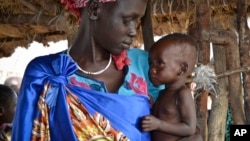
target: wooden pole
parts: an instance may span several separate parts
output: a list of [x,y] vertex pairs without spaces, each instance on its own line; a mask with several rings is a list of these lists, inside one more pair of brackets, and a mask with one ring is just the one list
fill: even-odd
[[147,6],[146,11],[144,16],[141,20],[142,24],[142,32],[144,44],[144,48],[147,52],[148,51],[154,42],[154,36],[153,31],[152,18],[151,13],[152,15],[151,8],[151,0],[149,0]]
[[[204,41],[201,37],[203,31],[209,31],[210,29],[210,18],[211,20],[210,13],[209,0],[197,0],[196,7],[197,5],[196,14],[197,20],[196,25],[195,38],[197,39],[198,45],[198,62],[205,65],[210,63],[210,45],[209,43]],[[207,115],[208,117],[207,105],[208,93],[203,93],[202,95],[198,96],[196,100],[197,104],[197,121],[198,125],[200,128],[201,134],[203,138],[203,141],[207,141]]]
[[[250,30],[248,26],[247,28],[247,19],[246,15],[247,11],[247,0],[238,0],[237,3],[237,22],[239,37],[239,46],[241,54],[241,59],[240,57],[241,65],[242,67],[249,66],[250,64],[250,58],[249,54],[250,50],[250,44],[249,39],[250,41]],[[250,124],[250,72],[244,72],[243,75],[244,96],[244,106],[246,122],[248,124]]]

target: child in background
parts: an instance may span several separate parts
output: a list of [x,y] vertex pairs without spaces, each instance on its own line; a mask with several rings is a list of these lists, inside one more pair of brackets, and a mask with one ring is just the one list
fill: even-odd
[[20,89],[22,78],[17,76],[12,76],[10,77],[9,77],[5,80],[4,85],[5,85],[9,87],[15,91],[18,96],[18,94]]
[[[149,55],[150,69],[149,73],[151,82],[156,86],[164,84],[166,88],[160,92],[157,100],[154,104],[152,108],[152,115],[145,116],[142,121],[142,127],[143,131],[151,131],[152,141],[173,141],[180,140],[184,137],[191,137],[195,135],[197,121],[194,101],[192,97],[191,91],[186,85],[186,78],[193,72],[196,62],[197,53],[196,52],[196,44],[194,40],[189,36],[185,34],[178,33],[174,33],[166,36],[162,38],[155,43],[150,50]],[[199,140],[195,138],[191,140]]]
[[[17,76],[12,76],[8,77],[4,82],[4,85],[8,86],[10,88],[16,92],[17,96],[18,96],[21,84],[22,78]],[[11,133],[12,129],[12,123],[5,124],[6,128],[5,126],[5,132],[7,133]]]
[[7,123],[12,123],[13,118],[14,116],[17,99],[17,95],[16,92],[9,87],[4,85],[0,84],[0,141],[7,141],[9,140],[6,134],[5,129]]

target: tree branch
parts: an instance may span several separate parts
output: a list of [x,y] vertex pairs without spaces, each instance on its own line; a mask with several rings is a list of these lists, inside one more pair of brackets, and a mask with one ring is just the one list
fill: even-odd
[[236,73],[245,72],[249,72],[250,70],[250,66],[245,66],[247,67],[242,67],[232,70],[230,70],[217,74],[217,78],[220,78],[228,76]]

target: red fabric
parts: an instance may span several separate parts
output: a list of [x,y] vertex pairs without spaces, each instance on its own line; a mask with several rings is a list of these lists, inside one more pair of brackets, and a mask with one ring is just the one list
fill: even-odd
[[130,65],[130,60],[127,56],[127,50],[125,50],[119,55],[112,55],[113,60],[115,61],[116,67],[118,70],[122,70],[124,66],[129,65]]
[[[76,14],[76,15],[78,18],[78,24],[80,23],[81,19],[80,8],[85,7],[90,0],[61,0],[59,1],[63,4],[65,4],[65,9],[74,14]],[[104,2],[102,3],[109,2],[113,2],[117,0],[99,0],[99,2]]]
[[143,78],[138,76],[134,73],[131,73],[131,78],[129,84],[132,89],[137,93],[141,94],[145,94],[149,93],[147,91],[147,83]]

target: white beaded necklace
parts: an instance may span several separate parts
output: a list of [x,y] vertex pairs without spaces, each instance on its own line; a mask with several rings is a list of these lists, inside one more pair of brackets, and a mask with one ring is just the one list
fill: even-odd
[[[82,72],[89,75],[98,75],[102,73],[108,69],[111,64],[112,60],[112,57],[110,53],[110,56],[109,61],[107,65],[104,69],[94,72],[91,72],[83,70],[77,63],[76,61],[76,64],[78,69]],[[73,59],[70,55],[69,53],[71,48],[70,47],[67,51],[67,55],[70,57],[71,57],[72,60],[75,61]]]

